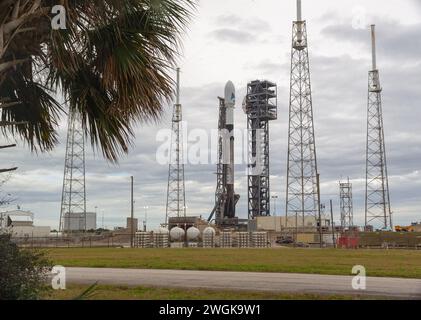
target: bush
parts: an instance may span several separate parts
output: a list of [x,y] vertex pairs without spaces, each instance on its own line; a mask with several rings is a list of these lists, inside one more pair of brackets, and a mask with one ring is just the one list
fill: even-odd
[[0,235],[0,300],[33,300],[39,298],[41,291],[45,290],[47,277],[50,270],[50,263],[44,253],[37,251],[24,249],[20,249],[16,244],[12,242],[9,235]]

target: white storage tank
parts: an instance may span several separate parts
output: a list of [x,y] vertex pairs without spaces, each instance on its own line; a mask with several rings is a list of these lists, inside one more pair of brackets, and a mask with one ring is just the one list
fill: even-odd
[[203,242],[202,244],[204,248],[213,248],[215,245],[215,237],[216,233],[215,229],[211,227],[208,227],[203,230],[202,238]]
[[200,230],[198,228],[194,227],[190,227],[187,231],[187,237],[188,241],[193,241],[191,242],[198,241],[200,237]]
[[215,236],[216,233],[214,228],[210,227],[208,227],[203,230],[203,235],[206,236]]
[[179,242],[184,240],[185,231],[181,228],[179,227],[175,227],[170,230],[170,237],[171,241],[175,242]]

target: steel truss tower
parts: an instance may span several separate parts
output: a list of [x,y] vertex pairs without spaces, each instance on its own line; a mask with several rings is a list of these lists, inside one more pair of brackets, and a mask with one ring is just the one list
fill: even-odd
[[183,145],[182,122],[182,106],[180,103],[180,70],[178,67],[177,73],[176,102],[173,109],[171,145],[170,150],[170,161],[168,175],[167,197],[166,212],[166,225],[168,225],[168,219],[172,217],[186,217],[185,192],[184,168],[183,153]]
[[340,203],[341,223],[341,227],[343,230],[354,226],[353,219],[353,204],[352,185],[349,180],[349,177],[346,183],[339,182],[340,190]]
[[268,81],[261,81],[257,80],[248,84],[245,111],[248,117],[248,152],[249,156],[248,173],[248,215],[249,219],[255,218],[259,216],[270,216],[270,198],[269,165],[269,121],[277,120],[277,89],[276,84]]
[[380,84],[379,71],[376,64],[376,49],[375,26],[371,25],[372,43],[372,69],[369,73],[368,96],[367,131],[366,166],[366,188],[365,211],[365,227],[370,226],[388,229],[393,229],[391,210],[389,190],[386,154],[385,145],[381,95],[382,89]]
[[84,134],[81,125],[81,119],[78,111],[69,111],[68,128],[63,183],[59,230],[63,232],[78,231],[86,231],[86,199],[85,176],[85,147]]
[[289,128],[288,141],[287,180],[286,207],[286,217],[295,217],[298,223],[304,226],[305,216],[314,216],[318,220],[319,206],[317,173],[318,175],[317,164],[312,99],[306,25],[306,21],[302,20],[301,13],[301,0],[297,0],[297,21],[293,22],[292,35],[291,73],[290,86]]

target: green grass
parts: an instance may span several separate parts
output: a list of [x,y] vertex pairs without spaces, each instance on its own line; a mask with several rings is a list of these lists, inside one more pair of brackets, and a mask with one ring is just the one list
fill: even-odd
[[[136,287],[132,288],[124,286],[111,286],[101,285],[95,288],[93,295],[87,300],[182,300],[344,300],[367,299],[377,299],[373,297],[334,295],[297,294],[255,292],[239,291],[221,291],[201,289],[180,289],[166,288]],[[49,300],[71,300],[80,295],[88,287],[79,285],[71,285],[65,290],[54,290],[50,289],[46,291],[42,299]]]
[[70,267],[96,267],[162,269],[197,270],[232,271],[300,273],[339,275],[350,275],[352,267],[356,265],[366,266],[367,276],[414,278],[421,278],[421,251],[399,250],[364,250],[304,249],[144,249],[110,248],[64,248],[46,250],[54,264]]

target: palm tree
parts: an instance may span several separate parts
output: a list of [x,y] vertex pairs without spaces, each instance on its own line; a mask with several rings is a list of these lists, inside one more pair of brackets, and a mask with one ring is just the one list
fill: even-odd
[[[100,149],[108,160],[117,161],[119,155],[126,153],[133,140],[134,124],[157,120],[161,114],[163,102],[170,100],[173,93],[173,82],[169,73],[178,55],[181,36],[185,31],[196,5],[194,0],[9,0],[0,0],[0,126],[4,136],[21,137],[35,151],[49,151],[57,144],[57,128],[64,110],[63,104],[68,105],[69,111],[81,113],[83,130],[93,146]],[[65,29],[55,31],[50,24],[55,15],[50,12],[55,5],[62,5],[66,13]]]

